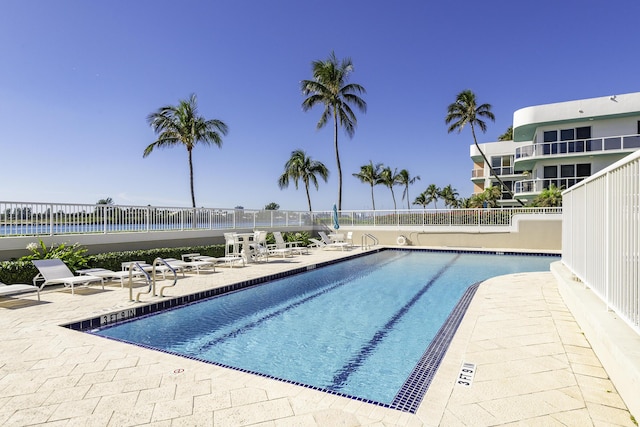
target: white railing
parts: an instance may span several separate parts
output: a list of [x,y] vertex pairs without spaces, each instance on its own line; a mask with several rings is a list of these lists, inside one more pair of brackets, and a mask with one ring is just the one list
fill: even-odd
[[563,214],[562,261],[579,279],[605,302],[608,309],[612,309],[636,331],[640,333],[640,152],[636,152],[587,179],[563,193]]
[[[511,226],[514,214],[561,214],[561,208],[501,208],[499,209],[417,209],[409,210],[343,211],[339,212],[339,225],[347,227],[368,227],[391,226],[402,227],[459,226],[465,227],[474,226]],[[333,223],[332,210],[323,212],[314,212],[315,223],[331,227]]]
[[560,141],[541,143],[533,143],[516,148],[515,155],[515,160],[535,157],[562,156],[569,154],[579,154],[619,150],[628,150],[640,148],[640,134],[630,135],[614,136],[599,138],[594,138],[566,141]]
[[551,184],[555,185],[558,189],[565,189],[569,188],[585,179],[584,177],[573,177],[571,178],[563,178],[541,179],[524,180],[515,182],[514,185],[514,194],[539,193],[545,189],[549,188]]
[[[73,234],[107,234],[127,232],[153,232],[195,230],[213,230],[271,228],[295,228],[319,226],[333,227],[333,211],[308,212],[304,211],[284,211],[236,209],[160,207],[142,206],[71,204],[58,203],[0,202],[0,237],[33,236],[47,236]],[[341,226],[381,227],[386,226],[404,227],[453,226],[511,226],[514,214],[561,214],[561,208],[506,208],[502,209],[431,209],[360,211],[340,211],[338,220]]]
[[8,202],[0,202],[0,237],[13,236],[37,236],[73,234],[173,231],[192,230],[207,230],[270,227],[287,228],[313,225],[313,216],[308,212],[290,211],[190,208],[111,205],[95,205],[52,203]]

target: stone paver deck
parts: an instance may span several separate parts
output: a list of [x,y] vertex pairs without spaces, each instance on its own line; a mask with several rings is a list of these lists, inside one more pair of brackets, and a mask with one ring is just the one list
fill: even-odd
[[[624,403],[559,295],[556,283],[550,272],[503,276],[489,280],[481,285],[417,413],[409,414],[277,381],[69,330],[58,325],[134,306],[128,300],[128,291],[114,282],[103,291],[98,287],[78,289],[73,297],[69,291],[44,290],[41,303],[33,295],[0,299],[0,425],[111,426],[154,425],[161,426],[389,426],[572,425],[581,426],[634,425]],[[314,250],[309,254],[287,259],[272,259],[266,264],[252,264],[242,268],[218,268],[216,273],[204,273],[181,278],[175,288],[166,289],[165,295],[177,296],[344,256],[350,252]],[[476,372],[471,388],[455,385],[462,362],[476,363]],[[159,300],[143,295],[143,302]]]

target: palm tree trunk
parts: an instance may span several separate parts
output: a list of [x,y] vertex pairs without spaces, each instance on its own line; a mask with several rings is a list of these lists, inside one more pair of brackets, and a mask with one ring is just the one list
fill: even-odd
[[392,195],[392,197],[394,205],[394,211],[398,209],[397,208],[394,192],[392,187],[390,188]]
[[491,164],[484,153],[480,148],[477,142],[476,136],[474,128],[473,123],[471,123],[471,128],[475,146],[478,150],[482,156],[485,162],[489,167],[490,171],[490,175],[496,178],[500,184],[502,188],[503,188],[509,193],[511,197],[523,206],[526,205],[522,201],[516,198],[514,194],[504,183],[498,176],[493,169]]
[[406,189],[407,201],[407,205],[409,211],[411,209],[410,206],[409,188],[409,184],[407,184]]
[[308,200],[309,212],[312,212],[312,208],[311,203],[309,189],[309,183],[307,182],[305,182],[305,187],[307,199]]
[[371,190],[372,204],[373,209],[375,212],[375,208],[374,193],[374,186],[372,182],[371,186]]
[[196,207],[194,189],[193,165],[192,160],[192,154],[191,150],[188,150],[189,172],[190,170],[190,186],[192,203],[192,207],[195,208]]
[[341,200],[342,202],[342,173],[339,155],[338,144],[338,128],[337,113],[334,107],[333,111],[334,119],[334,142],[336,157],[337,168],[338,174],[338,204],[337,208],[339,212],[342,210]]

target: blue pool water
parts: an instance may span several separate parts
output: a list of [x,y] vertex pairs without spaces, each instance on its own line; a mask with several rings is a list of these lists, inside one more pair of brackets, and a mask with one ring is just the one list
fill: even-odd
[[353,259],[138,319],[93,331],[99,335],[182,355],[387,405],[392,402],[444,322],[470,285],[497,275],[529,271],[548,271],[550,263],[558,259],[550,256],[468,254],[460,253],[387,250]]

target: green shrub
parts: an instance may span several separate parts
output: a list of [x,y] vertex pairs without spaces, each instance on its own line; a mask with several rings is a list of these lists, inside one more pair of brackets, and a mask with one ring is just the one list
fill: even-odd
[[[181,259],[181,255],[187,253],[199,253],[206,256],[219,257],[224,256],[224,245],[201,246],[174,248],[164,248],[144,250],[113,252],[91,255],[85,257],[81,256],[86,250],[78,254],[77,250],[74,256],[66,252],[59,252],[68,259],[60,258],[74,271],[79,268],[103,268],[115,271],[120,271],[122,262],[137,260],[143,260],[148,263],[152,263],[157,257]],[[0,262],[0,282],[7,284],[24,283],[31,283],[34,277],[39,273],[31,261],[36,258],[32,254],[15,261],[8,261]],[[50,258],[57,258],[51,255],[56,252],[45,248]],[[78,264],[78,258],[83,258],[84,264]],[[38,249],[39,255],[44,254],[40,251],[42,245]],[[69,249],[78,246],[74,246],[65,248]],[[70,262],[74,263],[73,269]]]
[[59,244],[54,244],[49,248],[45,245],[43,241],[41,240],[37,243],[29,243],[26,248],[32,253],[18,259],[18,261],[28,261],[58,258],[65,262],[70,269],[74,271],[84,267],[87,265],[87,259],[83,256],[88,250],[77,243],[70,246],[65,243]]

